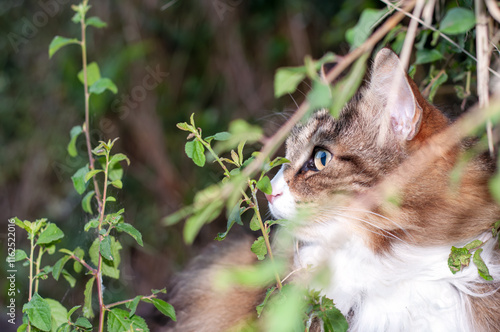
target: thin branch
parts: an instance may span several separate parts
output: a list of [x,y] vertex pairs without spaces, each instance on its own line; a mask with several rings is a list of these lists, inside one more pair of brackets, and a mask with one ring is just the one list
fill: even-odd
[[496,21],[500,22],[500,9],[497,5],[495,0],[485,0],[486,5],[490,14]]

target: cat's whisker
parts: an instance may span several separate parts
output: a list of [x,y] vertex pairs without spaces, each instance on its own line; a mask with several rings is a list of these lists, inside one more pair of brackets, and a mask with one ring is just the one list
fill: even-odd
[[399,229],[405,233],[409,238],[413,239],[413,236],[403,227],[391,219],[385,216],[375,212],[368,210],[358,208],[346,207],[337,207],[337,209],[347,211],[359,212],[371,214],[386,220],[390,222]]

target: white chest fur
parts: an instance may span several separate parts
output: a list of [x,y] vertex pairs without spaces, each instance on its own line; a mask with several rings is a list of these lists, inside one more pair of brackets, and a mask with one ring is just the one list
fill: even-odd
[[474,268],[454,276],[447,267],[447,258],[450,248],[439,247],[429,248],[408,248],[405,244],[396,249],[397,254],[389,256],[376,255],[364,245],[361,239],[354,237],[333,248],[321,243],[309,244],[302,246],[295,258],[295,264],[304,267],[328,267],[331,275],[328,285],[311,285],[311,287],[322,289],[323,293],[333,300],[344,315],[351,317],[350,331],[471,331],[472,327],[468,325],[470,320],[467,299],[460,290],[466,290],[467,281],[477,279],[477,272]]

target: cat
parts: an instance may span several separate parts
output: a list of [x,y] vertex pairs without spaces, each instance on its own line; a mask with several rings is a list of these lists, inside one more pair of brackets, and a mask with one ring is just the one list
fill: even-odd
[[[467,159],[461,159],[463,153],[474,146],[475,140],[466,139],[439,153],[429,154],[428,160],[414,161],[414,156],[428,148],[434,137],[450,128],[450,121],[421,95],[416,85],[405,73],[396,54],[384,47],[375,57],[370,80],[343,109],[336,120],[325,110],[315,113],[307,123],[295,127],[286,142],[286,157],[291,163],[284,164],[271,182],[273,192],[267,196],[270,210],[275,218],[296,220],[291,230],[297,242],[290,271],[297,271],[290,282],[303,282],[330,298],[349,321],[349,331],[500,331],[500,257],[497,240],[491,234],[491,226],[500,219],[500,208],[488,192],[488,180],[495,171],[495,162],[486,153]],[[170,302],[179,309],[179,322],[166,331],[223,331],[255,315],[255,307],[262,299],[264,292],[236,290],[220,300],[210,291],[209,280],[213,279],[213,271],[234,264],[252,264],[255,260],[249,251],[249,241],[234,244],[216,259],[203,258],[179,278],[181,286],[174,289]],[[452,246],[460,247],[477,238],[485,242],[481,255],[489,269],[492,281],[482,280],[473,264],[454,274],[448,268],[448,256]],[[321,268],[328,268],[330,275],[326,285],[316,285],[309,276]],[[460,160],[464,160],[458,181],[450,178]],[[304,216],[298,213],[303,207],[311,213]],[[389,191],[376,191],[377,188],[389,188]],[[321,322],[315,329],[321,330]]]

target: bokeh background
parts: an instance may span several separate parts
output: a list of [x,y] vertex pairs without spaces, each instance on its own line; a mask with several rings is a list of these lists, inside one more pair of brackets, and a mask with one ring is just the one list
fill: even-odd
[[[261,126],[269,135],[286,119],[306,90],[276,100],[273,95],[274,72],[278,67],[302,65],[305,54],[317,58],[330,51],[344,55],[349,49],[344,37],[346,30],[354,26],[364,8],[382,8],[383,4],[374,0],[356,0],[342,1],[320,0],[303,1],[295,0],[117,0],[113,1],[92,1],[89,16],[97,15],[109,25],[104,29],[88,28],[88,60],[98,62],[103,76],[111,78],[118,86],[118,94],[105,93],[91,98],[91,122],[93,142],[119,137],[115,152],[123,152],[131,159],[131,165],[125,168],[124,189],[114,193],[117,198],[116,208],[125,208],[125,219],[142,232],[145,245],[141,248],[127,235],[122,235],[122,277],[120,281],[107,280],[109,302],[141,294],[149,294],[151,288],[163,288],[171,275],[182,268],[186,262],[226,227],[224,216],[204,228],[193,246],[186,246],[182,240],[182,224],[165,228],[161,219],[191,201],[195,192],[221,179],[222,173],[215,164],[199,169],[183,153],[186,134],[175,127],[175,123],[187,121],[192,112],[206,135],[226,130],[230,120],[241,118]],[[29,220],[45,217],[59,226],[67,234],[60,247],[88,247],[96,235],[83,232],[83,226],[90,218],[80,207],[81,196],[74,190],[70,176],[88,161],[82,136],[78,143],[79,156],[71,159],[66,152],[70,128],[83,123],[84,113],[83,87],[76,77],[81,68],[81,55],[78,46],[67,46],[49,60],[48,47],[54,36],[79,37],[79,26],[71,22],[73,0],[0,0],[0,239],[5,243],[8,218],[15,216]],[[55,284],[51,278],[41,283],[41,295],[56,298],[69,308],[82,302],[85,277],[80,274],[76,288],[72,289],[63,280]],[[18,305],[26,301],[27,270],[19,265],[17,281],[20,291],[17,297]],[[2,268],[0,298],[2,317],[5,311],[6,269]],[[26,234],[17,231],[17,248],[27,248]],[[155,72],[156,82],[153,87],[143,80]],[[6,246],[2,245],[2,257],[6,257]]]

